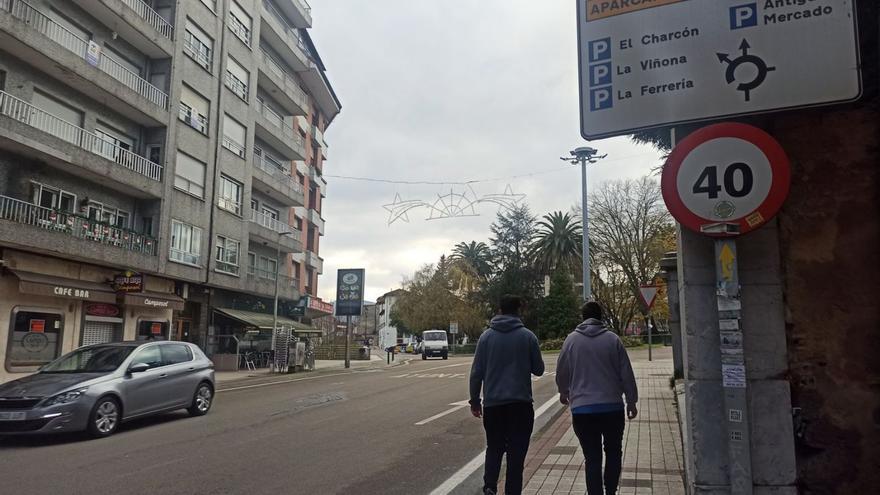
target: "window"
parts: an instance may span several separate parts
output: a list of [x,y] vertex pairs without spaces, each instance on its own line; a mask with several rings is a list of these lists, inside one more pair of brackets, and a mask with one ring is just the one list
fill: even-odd
[[234,275],[239,275],[239,262],[240,242],[223,236],[217,236],[216,253],[215,259],[217,272],[218,271]]
[[[68,32],[81,40],[88,42],[92,39],[91,33],[80,25],[53,8],[51,8],[44,12],[46,16]],[[64,34],[60,33],[54,34],[62,40],[65,38]],[[64,41],[69,41],[69,37],[68,39]],[[56,27],[56,32],[58,31]]]
[[239,215],[241,214],[241,202],[242,184],[224,175],[221,175],[220,186],[219,191],[218,206],[223,209]]
[[63,190],[38,183],[32,181],[33,192],[32,203],[42,207],[73,213],[76,207],[76,195]]
[[[81,128],[83,123],[83,112],[48,94],[35,89],[32,98],[32,105],[49,114],[74,126]],[[33,126],[66,141],[79,145],[82,137],[81,132],[59,123],[54,119],[49,119],[37,114],[30,117]]]
[[103,156],[108,159],[120,163],[126,163],[129,161],[127,152],[131,152],[135,146],[135,140],[122,132],[114,129],[98,121],[96,126],[95,133],[100,139],[95,141],[94,146],[92,151],[96,154]]
[[247,131],[246,127],[241,124],[227,114],[224,114],[223,141],[223,147],[232,152],[241,158],[245,158],[246,146],[246,137]]
[[10,333],[7,345],[6,368],[9,372],[24,371],[35,371],[38,367],[50,362],[59,357],[60,353],[63,329],[63,317],[61,312],[52,310],[28,310],[20,308],[13,308],[10,325]]
[[182,89],[179,113],[179,119],[191,127],[204,134],[207,134],[209,126],[210,101],[184,84]]
[[230,10],[228,22],[228,25],[231,31],[246,45],[250,48],[251,42],[251,37],[252,19],[239,4],[233,1],[230,4]]
[[[145,364],[149,366],[149,369],[157,368],[163,366],[161,351],[158,345],[152,345],[141,348],[135,355],[132,360],[132,365]],[[139,327],[138,339],[139,341],[154,340],[149,338],[141,338]],[[141,327],[145,323],[150,323],[141,321]]]
[[159,164],[163,164],[163,156],[162,149],[163,149],[161,144],[151,144],[146,146],[147,154],[146,152],[147,157],[152,163]]
[[257,262],[257,257],[255,253],[249,251],[248,256],[248,275],[255,275]]
[[200,259],[201,229],[197,227],[174,220],[172,220],[172,236],[171,249],[169,259],[178,262],[198,266]]
[[204,192],[206,164],[198,161],[187,155],[178,151],[175,169],[175,179],[174,186],[179,189],[200,198],[204,198]]
[[227,59],[226,77],[225,81],[228,88],[241,99],[247,102],[249,94],[249,72],[240,64],[231,57]]
[[204,5],[208,7],[211,11],[216,13],[216,0],[201,0]]
[[160,346],[164,365],[174,365],[188,362],[193,360],[193,354],[191,349],[186,344],[169,344]]
[[213,39],[196,26],[191,20],[187,19],[185,27],[184,40],[184,52],[192,58],[198,64],[210,72],[212,64],[213,44]]
[[[136,341],[162,340],[168,340],[168,334],[169,326],[167,321],[138,320]],[[163,359],[155,357],[151,352],[150,359],[155,359],[155,363],[162,363]],[[151,346],[146,349],[157,349],[156,354],[159,355],[158,346]],[[139,363],[140,354],[131,362]]]
[[148,236],[152,236],[153,228],[153,217],[144,217],[142,220],[142,224],[141,233]]
[[275,280],[277,273],[278,264],[276,259],[263,256],[259,256],[257,259],[257,264],[254,272],[258,277],[271,280]]
[[130,214],[126,211],[105,205],[102,203],[90,200],[87,205],[88,216],[91,220],[105,223],[120,228],[129,228]]
[[0,91],[4,91],[5,89],[6,76],[6,72],[1,70],[0,71]]

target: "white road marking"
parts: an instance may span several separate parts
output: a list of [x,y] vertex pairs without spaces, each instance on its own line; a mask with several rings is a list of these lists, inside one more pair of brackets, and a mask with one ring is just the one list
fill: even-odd
[[215,392],[216,393],[233,391],[257,388],[269,386],[296,382],[338,376],[351,374],[351,372],[346,372],[344,373],[337,373],[317,376],[277,381],[237,387],[220,389]]
[[454,407],[445,411],[428,418],[419,422],[415,423],[415,426],[421,426],[429,423],[437,419],[441,418],[445,416],[453,413],[469,405],[469,401],[466,400],[455,403],[448,404]]
[[466,375],[463,373],[405,373],[407,374],[395,375],[390,378],[461,378]]
[[[447,495],[483,465],[485,461],[485,450],[484,450],[449,478],[442,484],[431,492],[430,495]],[[554,396],[535,411],[535,418],[537,418],[550,409],[558,399],[554,393]]]
[[545,377],[548,377],[556,375],[556,372],[547,372],[542,375],[543,376],[537,377],[532,377],[532,381],[535,382],[540,380]]

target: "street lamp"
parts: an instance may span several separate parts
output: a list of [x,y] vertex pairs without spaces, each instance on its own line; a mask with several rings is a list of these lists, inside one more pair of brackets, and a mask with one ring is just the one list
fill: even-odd
[[608,155],[597,156],[598,150],[590,147],[579,147],[569,152],[571,157],[562,157],[559,159],[569,162],[574,165],[580,164],[582,168],[582,232],[583,236],[582,245],[583,296],[584,302],[592,300],[590,273],[589,250],[589,238],[587,191],[587,164],[595,163],[600,159],[604,158]]
[[[287,231],[285,232],[279,232],[278,243],[276,254],[276,270],[275,277],[274,300],[273,321],[272,344],[272,351],[277,352],[276,345],[276,340],[278,325],[278,313],[279,291],[279,287],[281,268],[281,241],[284,236],[293,236],[293,231]],[[273,359],[273,369],[275,365],[275,363]]]

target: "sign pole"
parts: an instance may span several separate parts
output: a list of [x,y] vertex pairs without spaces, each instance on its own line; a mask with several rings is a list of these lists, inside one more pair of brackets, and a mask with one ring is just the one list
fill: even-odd
[[346,369],[350,368],[350,355],[351,333],[351,316],[347,316],[346,332],[345,347],[345,367]]
[[728,437],[729,464],[731,489],[731,495],[751,495],[753,491],[750,451],[750,442],[747,394],[747,379],[743,348],[743,332],[741,326],[741,306],[736,245],[734,239],[717,239],[715,245],[717,286],[716,291],[719,323],[724,403]]
[[646,316],[646,322],[648,337],[648,344],[649,348],[648,350],[649,358],[649,362],[653,361],[652,360],[652,334],[651,315],[650,310]]

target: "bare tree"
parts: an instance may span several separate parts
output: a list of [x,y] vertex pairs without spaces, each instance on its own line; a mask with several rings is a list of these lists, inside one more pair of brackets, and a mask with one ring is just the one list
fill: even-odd
[[651,177],[647,176],[638,179],[606,182],[590,194],[590,231],[591,259],[597,263],[591,270],[597,280],[594,292],[599,302],[610,311],[615,311],[616,324],[621,325],[617,330],[623,330],[642,307],[638,299],[638,291],[641,284],[651,283],[659,270],[659,263],[665,252],[675,249],[674,224],[663,203],[659,183]]

